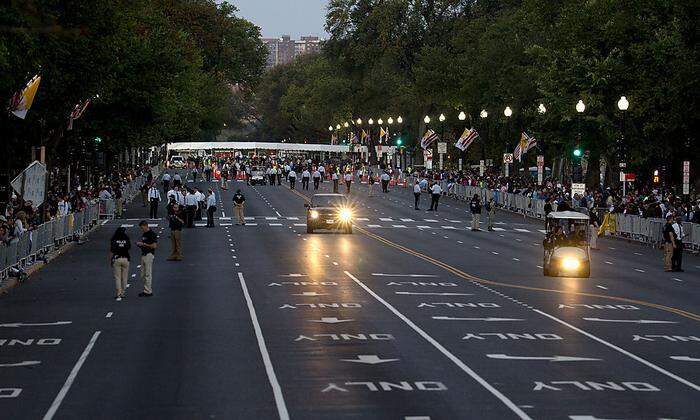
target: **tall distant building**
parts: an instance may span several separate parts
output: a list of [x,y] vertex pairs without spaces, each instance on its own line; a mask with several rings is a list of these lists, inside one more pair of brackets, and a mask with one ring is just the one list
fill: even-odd
[[320,52],[322,40],[317,36],[302,36],[300,40],[294,40],[288,35],[284,35],[279,38],[264,38],[262,39],[268,50],[268,54],[265,67],[270,68],[280,64],[285,64],[290,62],[297,56],[307,54],[314,54]]

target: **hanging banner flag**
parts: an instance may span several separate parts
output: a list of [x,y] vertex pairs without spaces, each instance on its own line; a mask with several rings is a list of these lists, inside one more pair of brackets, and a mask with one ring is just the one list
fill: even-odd
[[22,91],[18,92],[9,100],[8,111],[21,119],[25,119],[27,112],[31,107],[39,86],[41,79],[40,75],[37,75],[29,81],[27,85]]
[[333,133],[331,136],[330,144],[333,145],[339,144],[338,143],[338,137],[337,133]]
[[73,121],[80,118],[90,103],[90,99],[86,99],[83,104],[77,103],[69,116],[69,120],[67,130],[73,130]]
[[359,140],[356,133],[354,132],[353,131],[351,138],[350,137],[350,142],[351,144],[355,144],[359,143]]
[[431,146],[433,142],[434,142],[439,139],[439,136],[432,130],[431,130],[426,131],[426,132],[421,140],[421,146],[424,150]]
[[464,151],[472,144],[475,139],[479,137],[478,132],[474,129],[465,129],[465,130],[457,141],[455,146],[461,150]]
[[369,143],[370,138],[367,132],[363,129],[361,133],[361,143],[366,145],[370,144]]
[[520,162],[522,161],[522,157],[525,153],[537,145],[537,140],[533,137],[531,137],[522,131],[520,140],[517,145],[513,153],[516,159]]

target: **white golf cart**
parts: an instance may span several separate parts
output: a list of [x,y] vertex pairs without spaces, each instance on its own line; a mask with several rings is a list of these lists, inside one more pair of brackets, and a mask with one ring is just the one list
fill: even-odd
[[546,276],[581,277],[587,278],[590,276],[589,215],[572,211],[550,212],[546,218],[546,236],[543,242],[544,248],[543,273]]

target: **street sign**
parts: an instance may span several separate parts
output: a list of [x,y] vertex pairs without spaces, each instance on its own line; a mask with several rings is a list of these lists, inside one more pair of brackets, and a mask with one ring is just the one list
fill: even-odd
[[626,163],[624,162],[620,162],[619,165],[620,168],[626,168]]
[[432,151],[428,150],[423,150],[425,168],[428,170],[432,170],[433,165],[432,158]]
[[46,166],[38,161],[34,161],[21,173],[11,182],[11,187],[25,199],[23,200],[32,201],[34,207],[38,207],[44,202],[46,178]]
[[585,183],[572,183],[572,196],[577,194],[582,196],[585,192]]
[[537,158],[537,166],[539,167],[543,167],[544,165],[544,155],[538,155]]
[[622,171],[620,171],[619,181],[622,182],[624,182],[626,180],[625,173]]
[[438,146],[437,149],[439,154],[443,154],[447,153],[447,143],[445,142],[438,142],[437,145]]
[[683,194],[685,195],[689,195],[689,184],[690,166],[690,162],[688,161],[684,161],[683,164]]
[[480,172],[480,176],[484,177],[485,167],[485,162],[484,160],[480,160],[479,168]]
[[461,171],[462,171],[463,166],[463,162],[462,158],[459,158],[458,163],[458,170]]
[[503,163],[509,164],[513,163],[514,159],[514,157],[512,153],[505,153],[503,156]]
[[626,173],[625,176],[625,181],[635,181],[636,177],[636,174],[632,173]]

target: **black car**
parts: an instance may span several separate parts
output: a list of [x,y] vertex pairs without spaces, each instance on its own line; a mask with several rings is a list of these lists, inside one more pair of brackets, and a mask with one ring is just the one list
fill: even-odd
[[348,234],[352,234],[352,222],[353,214],[351,205],[345,196],[341,194],[315,194],[310,203],[305,204],[307,217],[307,233],[312,233],[316,230],[320,229],[335,230],[341,230]]

